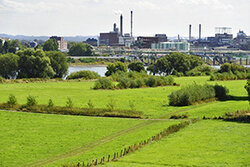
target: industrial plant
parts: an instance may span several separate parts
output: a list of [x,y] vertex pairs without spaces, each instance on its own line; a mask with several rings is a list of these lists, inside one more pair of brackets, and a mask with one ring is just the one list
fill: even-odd
[[130,25],[131,33],[123,33],[123,14],[120,15],[120,27],[118,28],[115,22],[113,26],[113,30],[109,32],[101,33],[100,34],[98,42],[98,46],[119,47],[143,49],[161,50],[178,51],[189,51],[195,49],[213,49],[217,48],[224,49],[229,49],[238,50],[236,49],[245,50],[250,50],[250,36],[245,35],[244,31],[240,30],[235,38],[233,39],[232,28],[228,27],[215,27],[215,35],[210,37],[202,38],[202,25],[198,24],[199,30],[198,38],[193,37],[192,30],[192,24],[189,25],[189,31],[188,38],[181,39],[180,35],[178,35],[178,38],[173,40],[168,39],[167,34],[155,34],[155,36],[141,36],[133,37],[133,11],[131,11]]

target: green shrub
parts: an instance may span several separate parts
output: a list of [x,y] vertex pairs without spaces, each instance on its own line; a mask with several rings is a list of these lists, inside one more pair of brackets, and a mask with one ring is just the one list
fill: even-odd
[[35,96],[28,95],[30,96],[27,97],[27,101],[26,105],[29,107],[37,105],[38,103]]
[[215,97],[220,98],[218,99],[222,99],[226,97],[227,97],[228,93],[229,93],[229,89],[224,86],[220,85],[217,85],[217,83],[214,87],[215,93]]
[[245,84],[245,88],[248,93],[248,99],[250,104],[250,80],[248,80],[246,86]]
[[92,101],[90,99],[87,104],[88,106],[88,108],[93,109],[94,107],[94,105]]
[[92,79],[96,79],[100,78],[100,75],[98,73],[91,71],[83,71],[85,70],[82,71],[74,72],[70,74],[67,78],[68,79],[79,79],[79,78],[88,80]]
[[125,89],[130,88],[131,84],[131,79],[127,78],[123,77],[125,78],[120,79],[118,85],[117,84],[118,88],[123,89]]
[[53,99],[49,99],[48,103],[48,107],[53,107],[54,105],[53,101],[51,100]]
[[11,95],[10,93],[9,98],[7,102],[8,104],[12,106],[17,104],[17,100],[15,96],[12,94]]
[[114,84],[109,79],[105,78],[101,78],[96,81],[93,89],[113,89],[114,88]]
[[70,97],[67,97],[66,106],[68,108],[72,108],[73,106],[73,102]]
[[151,87],[156,87],[157,85],[157,79],[156,81],[155,77],[151,76],[147,79],[146,84],[146,86]]
[[2,77],[0,75],[0,83],[5,83],[7,81]]
[[144,87],[145,85],[144,79],[140,78],[139,78],[135,80],[137,87],[138,88]]
[[107,105],[108,110],[112,111],[113,109],[114,111],[115,107],[116,104],[113,98],[112,97]]
[[177,91],[171,93],[169,96],[170,101],[169,104],[173,106],[183,106],[192,105],[193,103],[209,99],[216,97],[216,92],[214,86],[210,85],[200,85],[194,84],[185,87]]

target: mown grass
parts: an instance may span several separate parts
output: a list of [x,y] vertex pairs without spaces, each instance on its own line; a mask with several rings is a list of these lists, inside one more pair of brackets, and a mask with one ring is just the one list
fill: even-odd
[[79,162],[85,162],[85,165],[89,162],[96,159],[100,160],[104,155],[107,159],[108,154],[109,155],[113,158],[114,152],[118,152],[120,155],[121,149],[123,149],[129,146],[143,141],[154,135],[158,134],[158,133],[172,125],[177,124],[181,121],[178,120],[166,121],[162,120],[164,121],[155,121],[155,122],[133,132],[134,133],[129,133],[121,136],[115,139],[86,152],[83,154],[57,161],[57,162],[45,165],[47,167],[55,167],[60,166],[63,164],[76,164]]
[[53,115],[39,114],[27,113],[9,112],[1,111],[0,114],[0,139],[0,166],[19,166],[38,160],[50,157],[60,153],[63,153],[75,148],[104,137],[120,130],[135,126],[137,124],[144,120],[131,120],[125,119],[103,118],[81,117],[73,116]]
[[76,116],[50,115],[44,114],[25,113],[2,111],[0,113],[0,125],[1,129],[0,134],[1,141],[0,142],[0,166],[25,166],[28,164],[41,160],[49,159],[68,152],[77,148],[86,146],[89,143],[97,141],[104,137],[115,133],[121,130],[131,128],[142,123],[146,123],[145,127],[143,126],[130,133],[126,133],[115,138],[83,154],[81,153],[67,157],[65,156],[62,161],[52,161],[52,164],[45,163],[44,165],[53,166],[59,166],[68,162],[74,162],[90,160],[111,154],[115,151],[119,151],[126,146],[133,144],[152,136],[171,125],[178,123],[180,121],[154,121],[150,124],[147,124],[148,120],[123,119],[107,118],[99,118]]
[[[168,96],[171,92],[177,90],[186,85],[194,82],[198,84],[205,84],[203,83],[225,85],[230,91],[230,95],[238,97],[238,100],[234,100],[221,102],[212,103],[203,109],[208,110],[213,109],[213,113],[217,113],[217,106],[221,106],[221,104],[228,108],[232,107],[232,110],[226,112],[232,112],[238,109],[246,109],[248,106],[247,99],[243,98],[248,96],[244,88],[246,82],[245,80],[229,81],[218,81],[214,82],[208,81],[210,77],[181,77],[179,78],[175,78],[175,82],[182,85],[179,87],[171,86],[152,88],[127,89],[125,90],[94,90],[90,88],[94,86],[94,82],[62,82],[44,83],[0,84],[0,90],[1,94],[0,98],[0,102],[6,102],[8,98],[9,94],[15,94],[19,104],[23,104],[26,103],[26,97],[29,95],[37,96],[38,104],[47,104],[49,99],[51,98],[55,105],[62,106],[66,105],[67,96],[71,98],[75,107],[87,107],[87,103],[91,100],[96,108],[105,108],[112,98],[115,102],[115,108],[120,109],[129,109],[129,105],[132,101],[135,105],[135,109],[143,112],[145,117],[157,118],[162,117],[169,117],[170,114],[174,112],[181,112],[184,110],[203,107],[204,104],[199,104],[195,106],[183,107],[172,107],[168,106],[169,101]],[[223,108],[218,109],[219,114],[224,113]],[[198,114],[198,116],[203,116],[203,114]]]
[[201,121],[186,128],[177,133],[171,135],[154,144],[149,145],[138,151],[128,155],[116,162],[108,163],[104,166],[114,167],[113,166],[125,167],[126,166],[135,167],[148,166],[152,167],[165,166],[236,166],[249,166],[250,162],[249,158],[250,150],[248,149],[250,146],[249,138],[250,132],[250,125],[248,124],[231,122],[205,120],[207,121]]

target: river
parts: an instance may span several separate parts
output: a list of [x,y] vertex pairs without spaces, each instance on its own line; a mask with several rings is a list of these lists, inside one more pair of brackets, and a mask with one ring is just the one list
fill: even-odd
[[[70,66],[68,70],[68,75],[69,75],[73,72],[75,72],[83,70],[87,70],[96,72],[101,76],[105,76],[105,73],[107,70],[106,66],[91,65],[88,65],[84,66]],[[210,66],[216,69],[218,69],[221,67],[219,66]],[[249,68],[250,66],[250,65],[244,65],[244,66]]]
[[89,65],[88,65],[84,66],[70,66],[68,70],[68,75],[69,75],[73,72],[75,72],[83,70],[87,70],[96,72],[101,76],[105,76],[105,73],[107,70],[106,66]]

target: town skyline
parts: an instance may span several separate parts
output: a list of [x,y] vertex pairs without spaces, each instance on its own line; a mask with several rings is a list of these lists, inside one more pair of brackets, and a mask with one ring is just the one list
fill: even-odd
[[105,32],[112,31],[113,22],[119,24],[119,15],[122,14],[124,18],[124,33],[130,33],[130,11],[134,10],[134,35],[138,36],[142,35],[149,36],[159,33],[164,33],[172,37],[179,35],[182,37],[188,37],[188,28],[190,23],[192,26],[192,37],[198,37],[198,26],[202,23],[202,37],[213,36],[215,33],[215,27],[231,27],[234,37],[239,30],[243,30],[246,34],[250,34],[250,24],[244,19],[250,16],[250,11],[246,9],[250,4],[248,0],[241,0],[237,1],[233,0],[179,0],[172,1],[166,0],[141,0],[136,2],[129,0],[124,1],[102,0],[84,0],[78,1],[74,0],[69,2],[56,0],[38,0],[36,4],[30,0],[0,0],[0,24],[5,26],[0,26],[0,33],[3,33],[12,35],[45,36],[57,35],[62,36],[97,36],[101,32]]

